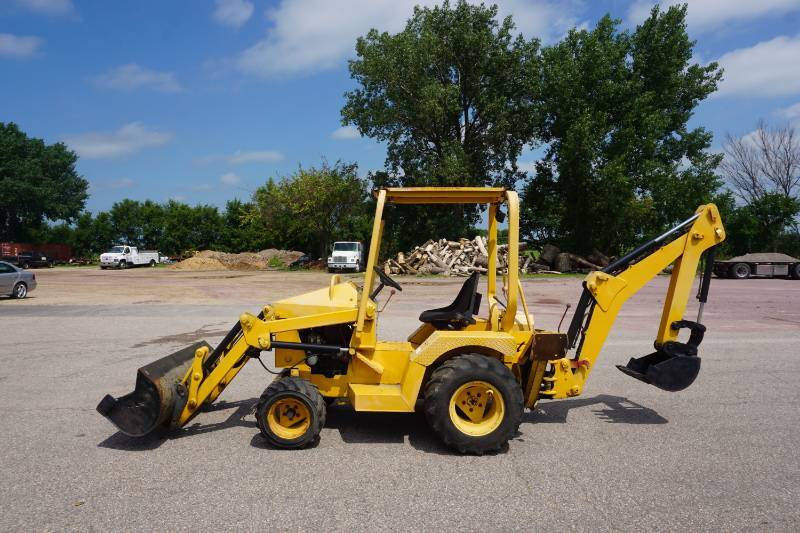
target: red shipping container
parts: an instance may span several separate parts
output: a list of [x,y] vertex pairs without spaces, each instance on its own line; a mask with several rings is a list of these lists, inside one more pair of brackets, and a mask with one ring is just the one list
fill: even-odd
[[72,256],[72,250],[70,246],[63,244],[41,244],[19,243],[4,242],[0,244],[0,256],[7,256],[18,255],[24,252],[41,252],[59,262],[67,262]]

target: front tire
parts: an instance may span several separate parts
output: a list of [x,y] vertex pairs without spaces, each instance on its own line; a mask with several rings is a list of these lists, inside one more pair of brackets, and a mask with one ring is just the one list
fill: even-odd
[[127,268],[127,262],[123,260],[124,261],[119,261],[119,269],[123,270]]
[[256,410],[257,425],[265,439],[275,447],[287,449],[296,449],[305,447],[317,441],[326,418],[326,407],[322,396],[317,388],[308,381],[298,377],[287,376],[275,380],[266,388],[259,401]]
[[745,279],[749,278],[751,274],[751,270],[750,266],[746,263],[737,263],[732,265],[730,269],[730,277],[736,279]]
[[521,422],[524,409],[522,390],[511,371],[496,359],[477,354],[464,354],[447,361],[432,374],[425,389],[425,400],[424,409],[429,425],[445,444],[459,452],[479,455],[499,450],[515,435]]
[[12,298],[17,299],[24,299],[27,295],[27,286],[24,282],[19,282],[13,287],[12,294]]

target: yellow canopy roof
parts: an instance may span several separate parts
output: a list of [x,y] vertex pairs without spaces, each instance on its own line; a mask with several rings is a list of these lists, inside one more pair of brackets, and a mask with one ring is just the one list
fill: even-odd
[[406,188],[385,188],[387,203],[402,204],[461,204],[484,203],[497,203],[505,200],[505,188],[497,187],[410,187]]

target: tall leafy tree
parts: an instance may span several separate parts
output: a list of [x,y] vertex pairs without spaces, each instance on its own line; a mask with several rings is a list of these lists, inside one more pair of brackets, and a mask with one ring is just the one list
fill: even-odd
[[13,123],[0,123],[0,240],[28,240],[48,219],[70,222],[77,218],[84,207],[88,194],[88,182],[74,169],[78,156],[61,143],[47,145],[42,139],[30,138]]
[[198,205],[193,207],[181,202],[171,200],[162,206],[164,214],[163,235],[161,242],[161,250],[170,255],[177,255],[189,250],[218,249],[224,240],[223,219],[216,207],[208,205]]
[[357,176],[357,165],[338,162],[332,166],[324,161],[320,168],[301,168],[294,174],[277,181],[270,179],[266,184],[255,191],[253,201],[257,208],[263,225],[275,246],[297,249],[324,256],[333,239],[364,240],[369,234],[369,219],[365,212],[368,193],[368,183]]
[[633,33],[619,30],[619,21],[604,16],[592,30],[573,30],[560,42],[542,51],[541,90],[544,119],[538,132],[548,149],[524,191],[525,231],[532,237],[558,240],[574,251],[584,252],[596,247],[608,253],[619,253],[639,239],[689,215],[698,204],[709,201],[721,183],[714,174],[721,157],[708,152],[713,136],[703,128],[690,129],[687,124],[696,106],[716,89],[722,73],[715,63],[704,66],[692,63],[693,45],[686,32],[686,5],[660,10],[658,5]]
[[[356,126],[362,135],[387,143],[386,174],[378,185],[429,186],[458,186],[513,185],[521,176],[516,163],[523,146],[531,140],[536,122],[537,77],[529,74],[537,71],[539,42],[514,35],[514,27],[511,17],[498,21],[496,6],[475,5],[460,0],[453,6],[447,1],[437,7],[415,9],[404,30],[394,35],[373,29],[355,43],[357,58],[349,63],[350,74],[359,87],[346,93],[346,103],[342,110],[343,123]],[[475,222],[477,213],[473,208],[460,206],[438,210],[403,209],[395,215],[405,235],[413,241],[427,234],[458,236]]]
[[121,243],[128,244],[135,246],[141,246],[143,239],[143,226],[145,222],[141,202],[127,198],[113,204],[109,212],[116,237]]
[[267,248],[271,243],[268,237],[269,233],[261,222],[257,208],[252,202],[245,202],[235,199],[227,202],[225,211],[223,215],[225,248],[231,252],[253,251]]

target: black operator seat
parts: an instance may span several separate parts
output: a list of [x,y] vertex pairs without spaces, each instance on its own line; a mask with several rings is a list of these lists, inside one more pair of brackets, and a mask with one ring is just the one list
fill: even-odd
[[427,310],[421,313],[419,320],[425,323],[429,323],[440,329],[451,329],[462,328],[475,322],[473,315],[478,313],[481,301],[481,294],[476,292],[480,276],[479,272],[475,272],[464,283],[454,301],[449,305],[442,308]]

